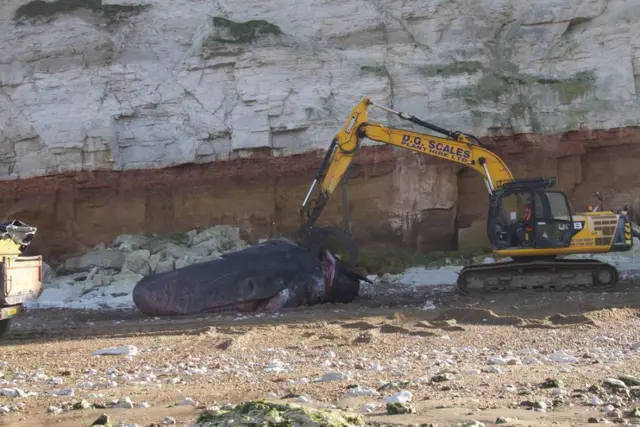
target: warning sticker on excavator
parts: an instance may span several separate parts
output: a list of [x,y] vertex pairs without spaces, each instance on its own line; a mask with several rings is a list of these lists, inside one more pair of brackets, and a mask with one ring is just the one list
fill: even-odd
[[456,161],[462,163],[471,163],[471,151],[466,149],[456,147],[442,142],[438,142],[433,140],[429,140],[427,145],[425,145],[420,137],[408,135],[403,135],[401,145],[411,149],[418,150],[439,157]]
[[14,316],[19,312],[19,308],[17,306],[13,307],[8,307],[1,310],[0,311],[0,319],[4,319],[9,318]]

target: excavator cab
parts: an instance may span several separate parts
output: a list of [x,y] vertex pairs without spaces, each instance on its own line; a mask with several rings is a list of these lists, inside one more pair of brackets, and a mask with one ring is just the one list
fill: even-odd
[[555,178],[535,178],[518,180],[506,183],[491,196],[487,225],[490,242],[495,249],[505,249],[516,250],[557,248],[570,246],[571,239],[574,234],[574,226],[569,201],[563,192],[549,189],[555,184]]

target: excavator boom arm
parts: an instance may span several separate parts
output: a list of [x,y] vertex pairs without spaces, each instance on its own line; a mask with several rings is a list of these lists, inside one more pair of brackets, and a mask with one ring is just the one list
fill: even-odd
[[[298,240],[304,239],[314,225],[328,200],[339,184],[343,182],[350,166],[363,138],[391,145],[462,164],[475,170],[483,176],[490,195],[505,183],[515,180],[504,162],[498,156],[482,146],[479,140],[473,136],[441,128],[419,119],[412,115],[392,110],[374,103],[366,97],[352,109],[344,126],[335,136],[329,148],[301,207],[301,214],[305,222],[298,232]],[[447,136],[442,137],[389,127],[380,124],[368,122],[368,108],[372,105],[392,113],[406,120]],[[319,181],[319,194],[309,207],[308,201]]]

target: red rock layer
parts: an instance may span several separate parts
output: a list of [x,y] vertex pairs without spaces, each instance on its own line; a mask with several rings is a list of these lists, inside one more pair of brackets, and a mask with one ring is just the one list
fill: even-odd
[[[42,254],[52,260],[78,253],[97,243],[110,241],[119,234],[148,232],[157,233],[179,232],[221,224],[236,224],[245,230],[249,239],[293,233],[298,225],[298,208],[321,160],[322,153],[315,152],[281,158],[261,157],[224,161],[208,164],[190,164],[156,170],[78,172],[0,183],[1,214],[4,219],[17,218],[39,228],[39,233],[29,252]],[[487,210],[487,195],[482,178],[474,172],[444,161],[385,146],[362,147],[354,162],[355,166],[348,186],[353,231],[361,244],[382,242],[420,251],[466,249],[486,244],[484,221]],[[593,201],[592,192],[599,191],[604,195],[606,208],[613,208],[624,203],[637,204],[640,197],[640,184],[635,171],[640,158],[640,127],[601,131],[586,130],[557,135],[520,135],[512,137],[484,138],[484,142],[504,159],[516,177],[557,176],[559,188],[567,192],[576,210],[583,210]],[[322,216],[322,223],[338,223],[341,219],[341,194],[337,192]]]

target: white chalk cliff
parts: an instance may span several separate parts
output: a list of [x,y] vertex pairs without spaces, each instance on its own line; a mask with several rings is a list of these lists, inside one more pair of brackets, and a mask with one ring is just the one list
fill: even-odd
[[[474,132],[478,136],[493,134],[561,132],[586,127],[596,129],[631,126],[640,124],[640,0],[360,0],[322,1],[300,0],[211,1],[193,0],[55,0],[51,2],[14,0],[0,2],[0,177],[12,179],[76,170],[155,168],[184,163],[196,163],[249,155],[252,149],[269,149],[278,156],[326,147],[354,105],[364,96],[448,128]],[[377,113],[372,118],[389,121],[387,114]]]

